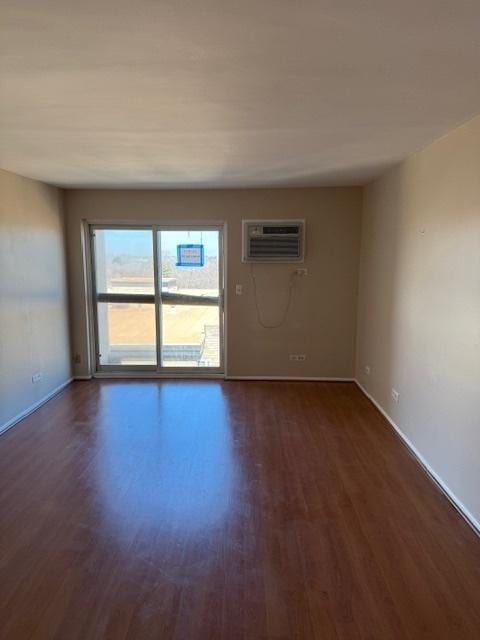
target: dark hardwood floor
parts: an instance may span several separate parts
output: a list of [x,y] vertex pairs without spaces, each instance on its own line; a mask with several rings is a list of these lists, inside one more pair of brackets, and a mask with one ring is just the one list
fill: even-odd
[[0,639],[5,640],[116,640],[357,639],[480,639],[480,540],[425,474],[373,406],[353,384],[190,381],[95,381],[75,383],[0,438]]

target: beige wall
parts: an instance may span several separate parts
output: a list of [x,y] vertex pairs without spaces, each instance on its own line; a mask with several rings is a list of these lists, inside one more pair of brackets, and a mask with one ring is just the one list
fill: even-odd
[[[480,518],[480,119],[479,117],[409,159],[365,189],[360,283],[357,376],[366,389],[388,413],[433,469],[476,519]],[[392,386],[400,393],[399,403],[391,399]],[[371,366],[371,375],[365,375],[365,365]]]
[[[61,194],[58,189],[0,170],[0,430],[17,416],[45,397],[70,377],[70,354],[68,332],[64,234]],[[43,378],[37,383],[32,384],[32,374],[40,372]]]
[[[352,377],[354,373],[357,281],[360,232],[361,190],[357,188],[331,188],[325,189],[230,190],[211,191],[73,190],[66,193],[68,232],[68,251],[70,264],[72,301],[71,306],[73,352],[81,354],[82,362],[75,370],[76,375],[87,375],[87,323],[85,313],[85,289],[81,243],[81,220],[147,221],[157,223],[164,221],[226,221],[228,226],[228,374],[234,376],[293,376]],[[297,281],[291,312],[285,325],[278,329],[263,329],[257,322],[253,300],[250,266],[241,263],[241,222],[242,218],[305,218],[307,223],[306,264],[310,275]],[[266,321],[275,321],[284,304],[289,274],[297,265],[259,265],[256,269],[261,304]],[[306,362],[289,362],[290,353],[306,353]],[[235,283],[243,284],[243,296],[235,296]]]

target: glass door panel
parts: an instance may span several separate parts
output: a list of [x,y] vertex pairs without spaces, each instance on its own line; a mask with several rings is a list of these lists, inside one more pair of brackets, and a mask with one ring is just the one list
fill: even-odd
[[162,331],[161,366],[167,368],[192,368],[205,367],[218,369],[221,365],[221,293],[220,234],[219,230],[181,230],[160,230],[159,235],[159,255],[161,263],[161,323]]
[[156,337],[155,308],[153,304],[99,302],[97,308],[99,331],[99,364],[115,366],[122,365],[136,366],[145,365],[156,365],[157,361],[156,350]]
[[94,226],[90,228],[93,269],[93,299],[96,324],[95,333],[97,371],[128,370],[140,370],[178,372],[201,368],[220,373],[223,365],[223,294],[222,235],[218,228],[196,228],[163,229],[156,226],[144,227],[112,227]]
[[99,369],[106,367],[157,367],[157,355],[153,234],[152,229],[113,229],[93,228],[93,244],[97,330],[97,365]]
[[212,306],[201,306],[179,305],[162,303],[162,325],[163,329],[162,352],[162,364],[166,367],[220,367],[220,340],[218,307]]
[[96,293],[154,294],[154,267],[152,229],[107,229],[97,228],[93,230],[94,238],[95,272]]

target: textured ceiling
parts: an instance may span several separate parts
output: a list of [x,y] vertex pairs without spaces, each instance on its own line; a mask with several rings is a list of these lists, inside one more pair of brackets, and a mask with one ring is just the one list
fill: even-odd
[[0,10],[0,167],[62,186],[207,187],[360,184],[480,111],[480,2],[459,0],[345,1],[276,0],[2,0]]

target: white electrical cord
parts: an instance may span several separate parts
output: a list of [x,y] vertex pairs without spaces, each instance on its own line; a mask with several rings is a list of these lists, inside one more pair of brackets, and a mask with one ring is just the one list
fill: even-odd
[[254,267],[253,263],[250,263],[250,268],[253,285],[254,297],[257,319],[261,326],[266,329],[273,329],[278,328],[283,325],[288,315],[291,304],[296,272],[292,272],[289,279],[288,298],[287,303],[281,317],[281,319],[278,323],[270,324],[266,324],[262,319],[258,301],[256,277],[254,271]]

